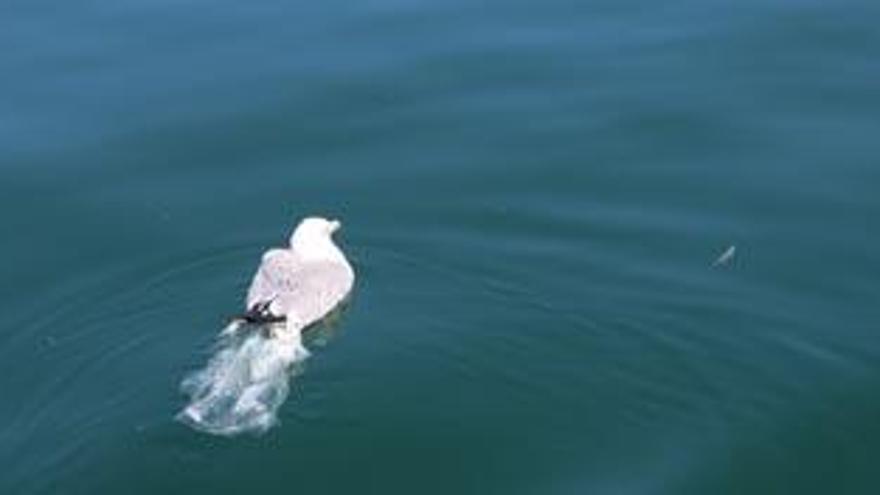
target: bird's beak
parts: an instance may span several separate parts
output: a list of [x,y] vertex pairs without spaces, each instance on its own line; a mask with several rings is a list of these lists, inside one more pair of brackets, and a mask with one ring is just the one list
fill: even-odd
[[333,220],[331,221],[330,222],[330,231],[331,233],[335,233],[337,231],[341,228],[341,222],[338,220]]

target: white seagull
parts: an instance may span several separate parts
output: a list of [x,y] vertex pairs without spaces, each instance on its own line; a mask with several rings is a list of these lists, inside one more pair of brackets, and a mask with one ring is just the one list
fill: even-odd
[[261,263],[252,281],[246,297],[247,312],[236,318],[238,322],[245,321],[251,323],[285,323],[283,333],[274,332],[273,336],[293,339],[298,342],[302,330],[325,317],[345,301],[352,289],[355,277],[354,270],[343,253],[334,242],[332,236],[341,226],[340,221],[314,217],[309,217],[301,221],[290,237],[289,247],[271,249],[263,254]]

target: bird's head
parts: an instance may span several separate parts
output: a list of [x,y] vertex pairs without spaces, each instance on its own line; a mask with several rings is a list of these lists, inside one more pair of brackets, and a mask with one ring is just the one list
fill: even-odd
[[337,220],[330,220],[320,217],[308,217],[301,221],[295,229],[290,238],[290,245],[292,249],[303,255],[314,257],[322,257],[322,253],[332,254],[329,252],[337,250],[332,240],[332,235],[341,228],[341,223]]

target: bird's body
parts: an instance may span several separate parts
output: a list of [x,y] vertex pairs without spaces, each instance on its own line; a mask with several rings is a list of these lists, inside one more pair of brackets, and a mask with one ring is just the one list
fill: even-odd
[[307,218],[298,225],[291,237],[289,247],[270,249],[265,254],[247,292],[245,320],[249,316],[256,320],[270,323],[285,321],[288,332],[297,332],[322,319],[340,305],[348,296],[354,284],[354,271],[342,252],[333,241],[332,235],[339,227],[339,223],[318,218]]

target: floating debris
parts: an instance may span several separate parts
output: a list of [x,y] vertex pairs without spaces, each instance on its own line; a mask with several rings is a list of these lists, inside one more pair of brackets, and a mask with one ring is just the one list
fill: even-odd
[[736,245],[731,245],[716,259],[712,265],[713,267],[717,267],[727,265],[732,261],[735,256],[736,252]]

